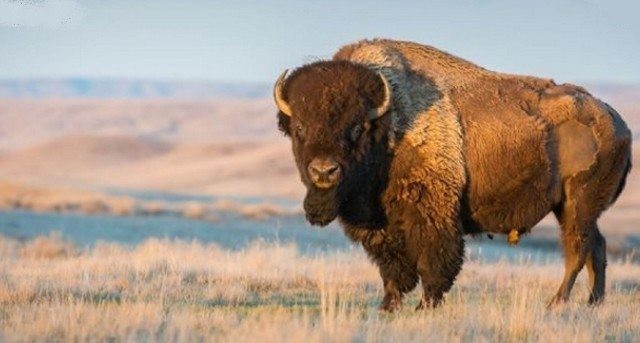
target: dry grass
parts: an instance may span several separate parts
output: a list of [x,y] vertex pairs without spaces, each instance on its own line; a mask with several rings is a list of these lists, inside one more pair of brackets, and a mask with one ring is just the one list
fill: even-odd
[[304,214],[300,206],[284,206],[268,201],[264,201],[254,204],[248,204],[238,201],[225,199],[215,201],[208,205],[211,211],[234,213],[240,215],[243,219],[258,220],[264,220],[270,217],[299,216]]
[[39,212],[52,212],[94,214],[107,214],[120,216],[143,215],[147,216],[170,215],[199,220],[216,221],[222,212],[235,214],[245,219],[256,220],[263,220],[273,217],[291,216],[302,215],[302,209],[298,206],[286,206],[267,201],[253,204],[247,204],[240,201],[226,200],[220,200],[209,202],[186,201],[182,202],[147,201],[139,200],[129,196],[113,196],[94,191],[89,191],[66,188],[50,188],[0,180],[0,210],[13,210],[18,209]]
[[133,215],[136,209],[136,202],[133,198],[125,196],[112,196],[101,194],[96,192],[64,188],[55,188],[41,187],[6,181],[0,181],[0,210],[22,209],[40,212],[76,212],[90,214]]
[[4,238],[0,239],[0,340],[35,341],[66,340],[166,341],[187,340],[224,341],[333,341],[549,341],[634,341],[640,333],[640,266],[622,261],[611,263],[608,275],[608,297],[602,306],[594,308],[584,305],[587,294],[585,280],[578,281],[572,302],[550,312],[543,307],[558,285],[562,266],[550,265],[467,262],[456,285],[441,308],[417,313],[412,310],[417,301],[417,291],[410,295],[403,311],[395,315],[381,314],[376,309],[381,293],[377,271],[358,250],[314,256],[299,255],[295,246],[255,244],[241,251],[229,251],[213,245],[159,240],[150,240],[133,248],[103,243],[89,249],[78,249],[55,235],[24,243]]

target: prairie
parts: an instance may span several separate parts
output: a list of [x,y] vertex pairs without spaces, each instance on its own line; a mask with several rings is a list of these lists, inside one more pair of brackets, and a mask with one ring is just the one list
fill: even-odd
[[[581,275],[570,303],[547,311],[546,303],[555,292],[563,273],[555,218],[547,217],[515,248],[507,247],[503,236],[479,241],[469,238],[467,260],[457,281],[440,309],[415,312],[419,291],[410,293],[400,314],[383,314],[376,310],[383,293],[378,273],[359,247],[352,248],[335,225],[327,230],[313,230],[305,223],[299,203],[304,194],[290,151],[290,142],[277,134],[274,107],[267,87],[255,97],[173,98],[79,98],[33,97],[0,99],[0,301],[0,341],[254,341],[439,341],[635,341],[640,334],[640,267],[638,254],[640,213],[640,173],[633,168],[620,200],[598,221],[608,242],[609,261],[606,302],[599,307],[587,307],[586,275]],[[588,86],[622,113],[635,135],[634,162],[640,158],[637,140],[640,130],[640,113],[636,100],[640,95],[640,86]]]
[[258,337],[263,341],[549,341],[634,341],[640,333],[640,313],[636,306],[640,299],[640,265],[631,263],[631,256],[610,261],[608,271],[607,298],[602,306],[590,307],[586,305],[587,287],[584,275],[578,280],[571,302],[548,311],[545,306],[563,275],[560,263],[535,263],[525,258],[513,264],[503,261],[489,263],[477,258],[469,259],[442,307],[415,313],[413,309],[419,299],[417,290],[409,295],[401,312],[393,315],[378,313],[377,306],[382,294],[378,273],[359,248],[338,252],[301,255],[293,244],[255,242],[242,250],[228,250],[215,244],[154,239],[133,246],[102,242],[86,248],[78,247],[54,234],[24,241],[0,237],[0,340],[7,341],[252,341]]

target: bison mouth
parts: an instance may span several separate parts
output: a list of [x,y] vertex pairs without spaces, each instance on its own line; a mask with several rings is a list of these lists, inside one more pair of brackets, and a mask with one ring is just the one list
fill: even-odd
[[314,187],[308,189],[308,191],[303,204],[307,220],[313,225],[326,226],[336,218],[338,214],[338,207],[336,201],[336,193],[335,188],[331,189],[321,189]]

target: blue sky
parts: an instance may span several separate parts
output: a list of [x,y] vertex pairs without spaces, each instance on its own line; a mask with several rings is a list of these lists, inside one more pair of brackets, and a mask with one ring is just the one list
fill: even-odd
[[363,38],[382,37],[411,40],[435,46],[494,70],[550,77],[562,82],[609,82],[640,83],[640,6],[638,1],[397,1],[191,1],[7,0],[0,1],[0,78],[47,77],[116,77],[162,79],[199,79],[219,81],[271,82],[281,70],[322,58],[329,58],[340,45]]

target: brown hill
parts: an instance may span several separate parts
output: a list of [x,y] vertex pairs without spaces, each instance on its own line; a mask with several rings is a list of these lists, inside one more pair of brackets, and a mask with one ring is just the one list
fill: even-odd
[[5,153],[0,159],[0,173],[7,179],[20,180],[40,184],[73,184],[73,182],[85,183],[90,182],[94,173],[100,169],[116,167],[143,160],[166,153],[172,148],[171,144],[146,139],[123,135],[98,136],[78,135],[71,135],[10,153]]
[[[72,99],[0,99],[0,177],[38,184],[82,187],[109,186],[222,195],[275,195],[299,197],[303,192],[293,163],[288,140],[281,137],[276,129],[275,109],[269,97],[256,98],[214,99]],[[610,85],[589,85],[589,90],[618,109],[636,135],[640,134],[640,86]],[[640,194],[635,194],[640,182],[634,171],[626,191],[620,200],[620,204],[640,205]]]
[[302,193],[289,149],[289,142],[284,140],[237,141],[173,144],[129,136],[77,136],[73,135],[3,155],[0,159],[0,178],[48,186],[62,185],[89,188],[94,186],[159,190],[176,192],[224,195],[279,196],[298,196]]
[[54,139],[70,135],[128,135],[172,142],[206,142],[214,140],[273,138],[277,136],[275,118],[276,109],[269,98],[259,99],[221,99],[199,100],[151,99],[0,99],[0,151],[9,151],[47,142]]
[[147,160],[129,164],[117,170],[107,168],[97,175],[101,183],[111,183],[120,187],[126,187],[190,193],[202,193],[220,195],[253,196],[300,196],[301,190],[295,168],[290,152],[289,142],[282,140],[263,140],[259,141],[196,143],[179,145],[167,153]]

